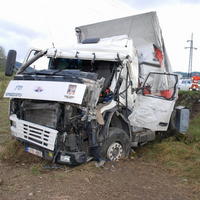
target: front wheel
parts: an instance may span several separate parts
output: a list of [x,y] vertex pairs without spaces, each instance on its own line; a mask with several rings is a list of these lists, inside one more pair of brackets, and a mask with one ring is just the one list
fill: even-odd
[[122,129],[116,128],[110,128],[109,131],[109,136],[103,143],[101,147],[101,153],[103,157],[111,161],[117,161],[128,156],[130,152],[131,148],[129,137],[127,135]]

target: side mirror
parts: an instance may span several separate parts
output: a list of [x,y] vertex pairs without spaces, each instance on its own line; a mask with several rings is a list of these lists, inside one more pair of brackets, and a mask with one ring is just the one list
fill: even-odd
[[12,76],[13,74],[14,69],[16,61],[16,57],[17,53],[15,50],[9,50],[7,57],[6,63],[5,74],[7,76]]

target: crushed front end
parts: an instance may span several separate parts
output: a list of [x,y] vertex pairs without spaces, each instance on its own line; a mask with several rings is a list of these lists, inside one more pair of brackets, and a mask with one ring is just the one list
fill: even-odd
[[[99,97],[104,79],[98,80],[93,77],[93,79],[82,78],[78,77],[79,83],[76,83],[74,78],[74,82],[51,81],[52,85],[49,91],[55,95],[46,97],[45,94],[49,87],[50,81],[48,81],[27,80],[31,78],[25,75],[21,76],[18,75],[10,84],[5,95],[17,95],[22,94],[25,98],[12,98],[10,102],[10,109],[11,131],[12,135],[25,144],[25,149],[26,151],[54,162],[74,165],[83,163],[91,158],[91,149],[97,145],[95,140],[89,136],[97,133],[96,120],[96,112],[95,107],[99,98]],[[54,101],[50,98],[57,98],[58,93],[56,85],[61,84],[66,85],[65,92],[61,94],[66,100],[67,102],[59,101],[59,96],[57,101]],[[26,94],[32,90],[32,97],[26,99]],[[79,95],[79,99],[80,103],[76,103],[76,95]],[[34,79],[40,79],[40,76],[34,74]],[[10,87],[14,88],[15,93],[11,91]],[[40,100],[44,97],[47,100]],[[51,79],[55,79],[54,75]],[[67,77],[63,76],[63,80]],[[26,78],[26,82],[22,79]],[[26,87],[29,89],[26,91]],[[39,99],[35,98],[38,96]]]

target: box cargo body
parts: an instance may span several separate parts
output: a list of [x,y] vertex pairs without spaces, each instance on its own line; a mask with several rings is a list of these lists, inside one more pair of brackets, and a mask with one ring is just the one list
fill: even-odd
[[162,30],[161,30],[156,12],[151,12],[127,17],[106,21],[97,23],[83,26],[76,27],[75,29],[77,36],[78,42],[81,42],[88,38],[104,38],[111,37],[119,35],[126,35],[133,40],[133,43],[137,51],[139,56],[143,54],[143,59],[141,56],[141,62],[147,61],[148,62],[153,62],[152,57],[153,48],[153,44],[157,46],[160,50],[161,49],[164,55],[165,67],[165,71],[172,72],[170,63],[167,54],[165,47],[164,41],[162,35]]

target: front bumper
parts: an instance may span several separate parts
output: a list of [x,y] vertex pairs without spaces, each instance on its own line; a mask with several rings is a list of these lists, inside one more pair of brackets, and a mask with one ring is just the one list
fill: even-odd
[[50,128],[33,123],[23,120],[18,119],[16,115],[14,114],[10,116],[11,124],[11,134],[19,140],[23,142],[25,145],[25,151],[33,154],[37,156],[42,157],[49,160],[54,160],[59,163],[64,164],[75,165],[79,164],[84,163],[87,161],[87,156],[85,152],[61,152],[56,150],[55,147],[58,131]]
[[47,160],[53,161],[53,160],[58,163],[62,164],[73,165],[78,165],[87,162],[87,156],[85,152],[61,152],[55,153],[57,152],[52,152],[48,150],[41,148],[35,145],[25,143],[25,151],[31,153],[35,155],[43,158]]

